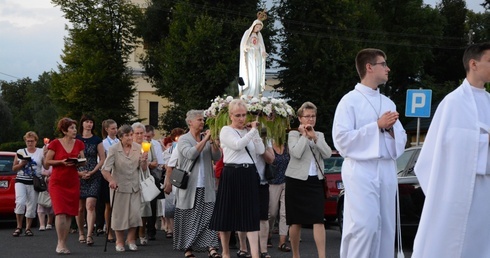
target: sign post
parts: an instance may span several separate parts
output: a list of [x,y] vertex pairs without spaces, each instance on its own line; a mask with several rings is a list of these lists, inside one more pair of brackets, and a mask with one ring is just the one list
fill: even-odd
[[420,117],[429,118],[430,116],[431,108],[431,104],[432,90],[423,90],[422,88],[418,90],[413,90],[411,89],[407,90],[406,104],[405,117],[417,117],[417,127],[416,142],[416,146],[420,145],[419,144],[420,128]]

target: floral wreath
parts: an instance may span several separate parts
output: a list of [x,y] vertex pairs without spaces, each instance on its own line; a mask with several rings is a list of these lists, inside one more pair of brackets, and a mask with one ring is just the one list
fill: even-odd
[[[263,97],[259,98],[254,97],[252,98],[244,95],[239,98],[245,101],[247,108],[247,121],[253,121],[258,119],[262,126],[266,128],[267,138],[272,139],[278,144],[282,144],[285,142],[286,134],[286,130],[290,128],[290,122],[295,116],[294,110],[284,99]],[[228,108],[229,104],[234,98],[231,96],[223,96],[225,97],[218,96],[213,100],[211,102],[211,106],[203,112],[206,119],[206,124],[210,127],[212,138],[215,139],[219,138],[219,133],[222,127],[231,123],[228,113]]]

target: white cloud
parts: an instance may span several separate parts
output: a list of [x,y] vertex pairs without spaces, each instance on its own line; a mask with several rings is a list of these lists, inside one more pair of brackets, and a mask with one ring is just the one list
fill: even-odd
[[20,1],[10,0],[0,0],[0,35],[2,35],[0,42],[0,80],[16,80],[13,76],[20,78],[29,77],[34,80],[44,71],[57,70],[57,65],[60,61],[63,45],[63,37],[68,34],[64,29],[68,21],[62,17],[63,13],[48,0],[24,0]]

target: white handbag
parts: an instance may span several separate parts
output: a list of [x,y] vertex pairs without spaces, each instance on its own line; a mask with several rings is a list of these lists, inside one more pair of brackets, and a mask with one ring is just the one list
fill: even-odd
[[44,192],[39,192],[38,197],[38,201],[36,202],[40,205],[48,208],[52,206],[51,199],[49,194],[48,191],[42,191]]
[[154,177],[150,174],[148,170],[144,171],[146,172],[140,171],[140,182],[141,198],[143,202],[149,202],[156,198],[160,193],[160,189],[156,186]]

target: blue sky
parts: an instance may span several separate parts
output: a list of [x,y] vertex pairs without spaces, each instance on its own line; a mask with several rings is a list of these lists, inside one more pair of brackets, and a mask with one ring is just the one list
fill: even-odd
[[[41,73],[45,71],[57,70],[57,65],[60,61],[60,57],[63,47],[63,39],[67,34],[64,28],[67,22],[62,16],[63,14],[58,7],[53,6],[50,0],[0,0],[0,80],[13,81],[18,79],[28,77],[36,81]],[[478,3],[484,0],[467,0],[467,7],[478,12],[484,12],[483,8]],[[424,2],[433,6],[441,0],[424,0]]]

